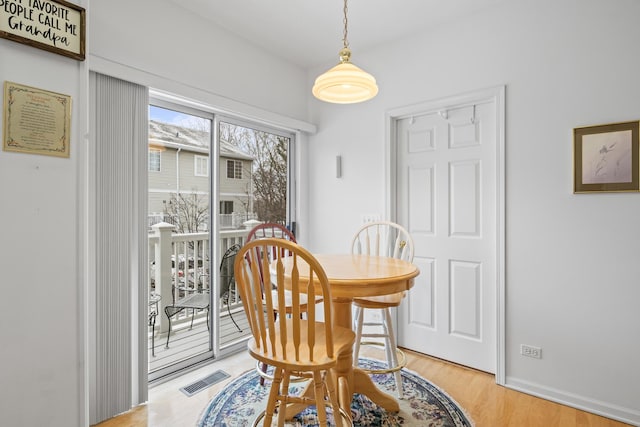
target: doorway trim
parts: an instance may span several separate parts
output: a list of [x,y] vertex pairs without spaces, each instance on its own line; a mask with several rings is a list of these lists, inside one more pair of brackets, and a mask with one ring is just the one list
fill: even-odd
[[496,311],[496,368],[495,373],[496,384],[505,385],[506,365],[505,293],[505,115],[505,93],[506,89],[503,85],[478,90],[402,107],[394,108],[385,112],[385,209],[386,217],[393,220],[397,215],[397,202],[395,196],[395,189],[397,185],[397,144],[396,133],[398,120],[429,112],[445,110],[449,108],[463,104],[470,104],[489,100],[494,103],[496,110],[496,231]]

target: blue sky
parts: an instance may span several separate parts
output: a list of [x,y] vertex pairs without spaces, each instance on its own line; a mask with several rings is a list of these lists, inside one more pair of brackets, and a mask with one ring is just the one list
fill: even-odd
[[150,119],[167,123],[175,123],[182,119],[187,115],[171,110],[165,109],[151,105],[149,107],[149,113]]
[[210,121],[199,117],[151,105],[149,107],[149,118],[156,121],[202,130],[210,127],[210,124],[204,124]]

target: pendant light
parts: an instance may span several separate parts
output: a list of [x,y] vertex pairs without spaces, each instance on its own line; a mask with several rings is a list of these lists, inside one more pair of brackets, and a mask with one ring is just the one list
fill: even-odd
[[323,74],[318,76],[313,87],[312,92],[315,97],[323,101],[341,104],[346,104],[362,102],[370,99],[376,96],[378,89],[375,78],[370,74],[361,69],[350,62],[351,53],[347,37],[348,28],[347,9],[347,0],[344,0],[344,26],[343,49],[339,52],[340,63]]

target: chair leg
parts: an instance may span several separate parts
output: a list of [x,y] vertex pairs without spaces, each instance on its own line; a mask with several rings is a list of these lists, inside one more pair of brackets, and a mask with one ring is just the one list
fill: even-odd
[[360,345],[361,344],[363,323],[364,311],[362,307],[356,307],[355,313],[356,333],[356,339],[354,344],[353,357],[353,362],[354,366],[358,366]]
[[390,321],[390,314],[388,309],[381,309],[382,321],[381,325],[382,329],[382,333],[384,340],[384,347],[387,365],[388,368],[392,368],[396,366],[394,362],[394,358],[395,352],[392,352],[393,348],[393,344],[391,338],[390,331],[393,325],[389,323]]
[[315,371],[313,374],[314,390],[315,393],[316,407],[320,426],[327,426],[326,410],[324,398],[324,386],[322,377],[322,373],[319,371]]
[[[261,363],[261,364],[260,368],[263,373],[266,373],[268,368],[268,365],[265,363]],[[260,385],[263,386],[264,386],[265,380],[265,378],[261,376],[260,379]]]
[[[387,336],[387,342],[385,346],[386,349],[389,368],[398,366],[396,341],[391,317],[391,310],[387,308],[383,310],[385,319],[384,322],[385,333]],[[398,395],[399,399],[403,397],[403,392],[401,372],[396,370],[394,373]]]
[[167,315],[168,321],[168,325],[167,340],[165,345],[165,349],[168,349],[169,347],[169,341],[172,327],[171,322],[171,318],[165,308],[165,312]]
[[340,412],[340,408],[337,394],[335,388],[335,377],[331,372],[327,372],[325,378],[325,382],[329,398],[334,416],[334,421],[337,427],[343,427],[342,416]]
[[283,379],[282,383],[280,387],[280,394],[282,397],[279,402],[278,415],[278,426],[281,427],[285,426],[286,416],[286,407],[288,402],[287,398],[289,394],[290,372],[284,371]]
[[231,314],[230,306],[227,298],[227,308],[229,316],[234,324],[240,333],[242,330],[237,323],[233,317],[232,312]]
[[155,313],[152,317],[152,356],[155,357],[155,327],[156,319],[156,315]]
[[272,421],[280,389],[280,385],[282,380],[283,370],[281,369],[275,369],[273,382],[272,382],[267,404],[263,426],[271,426]]

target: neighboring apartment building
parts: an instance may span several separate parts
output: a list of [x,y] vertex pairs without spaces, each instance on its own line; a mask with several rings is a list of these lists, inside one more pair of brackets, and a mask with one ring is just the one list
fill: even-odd
[[[148,198],[149,225],[165,220],[171,222],[167,214],[171,209],[168,205],[178,194],[191,200],[196,200],[200,203],[208,203],[210,178],[209,163],[209,146],[211,138],[210,133],[151,120],[149,129]],[[244,220],[252,218],[253,205],[251,167],[253,158],[225,141],[220,141],[220,154],[218,162],[220,199],[219,212],[221,226],[225,228],[238,227]]]

